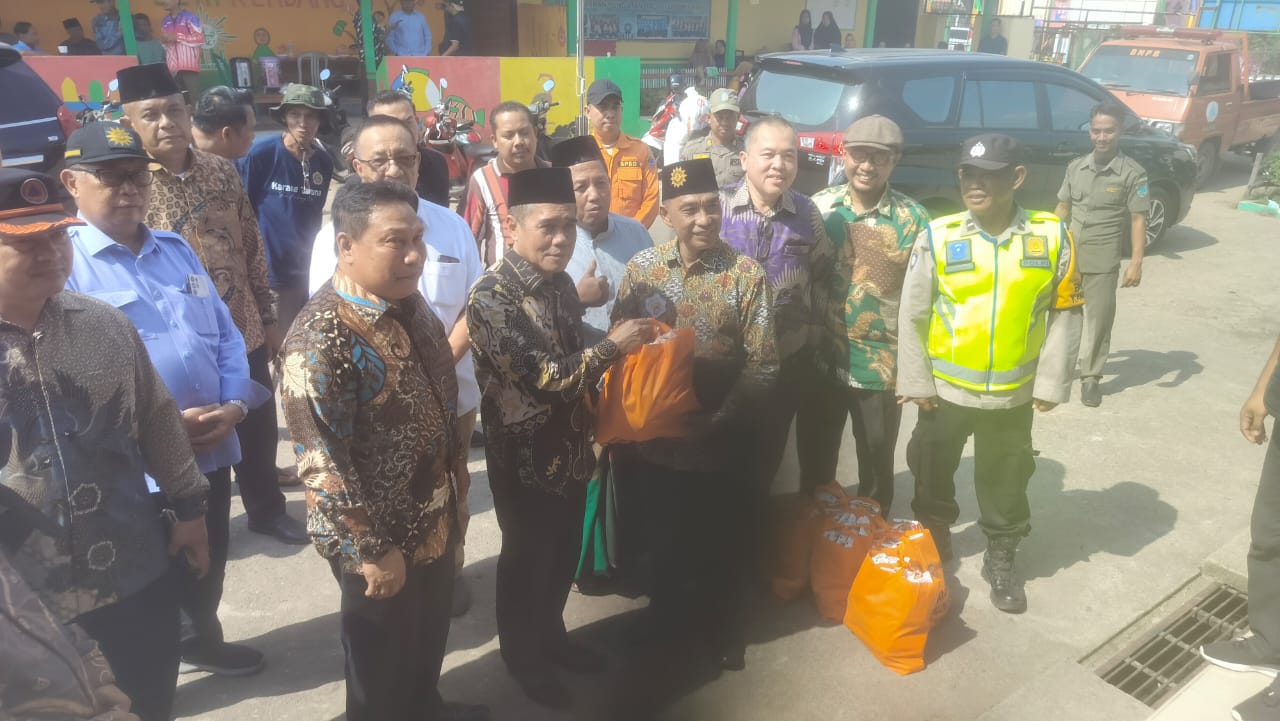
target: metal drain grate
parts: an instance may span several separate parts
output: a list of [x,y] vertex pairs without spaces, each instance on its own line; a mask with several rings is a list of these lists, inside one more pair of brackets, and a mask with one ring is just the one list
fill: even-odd
[[1247,595],[1227,585],[1218,585],[1207,590],[1171,617],[1167,623],[1140,639],[1099,673],[1104,680],[1148,706],[1155,708],[1178,689],[1206,663],[1198,653],[1202,644],[1240,636],[1247,624]]

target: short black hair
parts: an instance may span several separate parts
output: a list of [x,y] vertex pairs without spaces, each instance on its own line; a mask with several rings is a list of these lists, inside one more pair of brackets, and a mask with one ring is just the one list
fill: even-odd
[[1093,107],[1090,114],[1090,120],[1100,115],[1105,115],[1113,118],[1122,125],[1129,114],[1127,108],[1116,100],[1104,100]]
[[249,120],[248,110],[253,104],[252,92],[221,85],[210,88],[199,97],[193,113],[193,125],[202,132],[213,133],[228,127],[239,129],[247,124]]
[[138,21],[146,21],[149,25],[151,21],[147,14],[139,12],[132,15],[132,18],[136,24]]
[[406,103],[416,111],[416,107],[412,98],[399,90],[384,90],[373,96],[369,101],[366,107],[366,113],[372,115],[375,107],[383,105],[390,105],[400,103]]
[[33,24],[30,22],[23,21],[15,23],[13,30],[15,35],[27,35],[33,28]]
[[393,117],[386,115],[374,115],[362,121],[350,139],[353,149],[358,143],[361,137],[368,131],[379,128],[389,128],[394,127],[409,135],[412,145],[416,146],[417,139],[413,135],[406,127],[404,123]]
[[336,238],[337,234],[342,233],[354,238],[361,238],[368,229],[371,215],[378,206],[399,203],[403,203],[413,212],[417,212],[418,197],[413,189],[403,184],[389,181],[361,182],[357,176],[353,176],[338,189],[333,201],[331,212]]
[[504,101],[493,108],[490,114],[491,122],[496,123],[496,119],[499,115],[516,112],[523,113],[532,125],[536,126],[537,122],[532,111],[525,104],[515,101]]

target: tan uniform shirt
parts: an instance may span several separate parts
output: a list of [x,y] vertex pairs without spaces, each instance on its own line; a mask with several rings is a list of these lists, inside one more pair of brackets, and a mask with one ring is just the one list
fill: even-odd
[[712,161],[718,185],[722,189],[734,185],[743,179],[745,174],[741,164],[740,154],[743,149],[742,138],[736,138],[733,146],[729,147],[716,143],[712,135],[708,134],[688,140],[683,146],[680,160],[685,161],[700,158],[708,158]]
[[1059,201],[1070,204],[1070,230],[1076,242],[1079,268],[1081,273],[1107,273],[1116,271],[1120,264],[1123,245],[1129,241],[1132,214],[1147,214],[1150,205],[1147,173],[1137,162],[1121,153],[1104,166],[1098,167],[1091,153],[1074,159],[1068,166],[1058,196]]

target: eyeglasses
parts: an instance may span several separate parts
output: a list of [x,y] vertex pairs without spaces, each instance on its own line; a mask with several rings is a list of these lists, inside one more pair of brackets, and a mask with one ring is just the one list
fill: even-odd
[[884,166],[889,164],[893,158],[893,153],[885,150],[869,149],[861,147],[856,147],[852,148],[846,148],[845,152],[855,164],[861,164],[869,161],[876,166]]
[[99,183],[108,188],[117,188],[128,182],[136,188],[143,188],[151,185],[154,179],[154,174],[152,170],[145,168],[131,172],[113,168],[92,168],[81,166],[76,166],[71,169],[92,175]]
[[419,156],[415,154],[413,155],[403,155],[382,157],[369,159],[354,158],[359,162],[370,167],[377,172],[383,172],[393,163],[402,170],[406,170],[414,166],[419,161]]

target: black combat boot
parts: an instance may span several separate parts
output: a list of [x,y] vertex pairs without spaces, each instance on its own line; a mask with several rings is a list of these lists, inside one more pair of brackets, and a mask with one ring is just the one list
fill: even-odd
[[1007,613],[1018,614],[1025,612],[1027,608],[1027,599],[1021,582],[1014,573],[1014,563],[1016,548],[1020,540],[1018,536],[1002,536],[989,538],[981,575],[991,586],[990,600],[997,609]]
[[950,563],[954,557],[951,535],[949,526],[929,523],[925,523],[924,526],[929,531],[940,557],[941,562],[944,564]]

